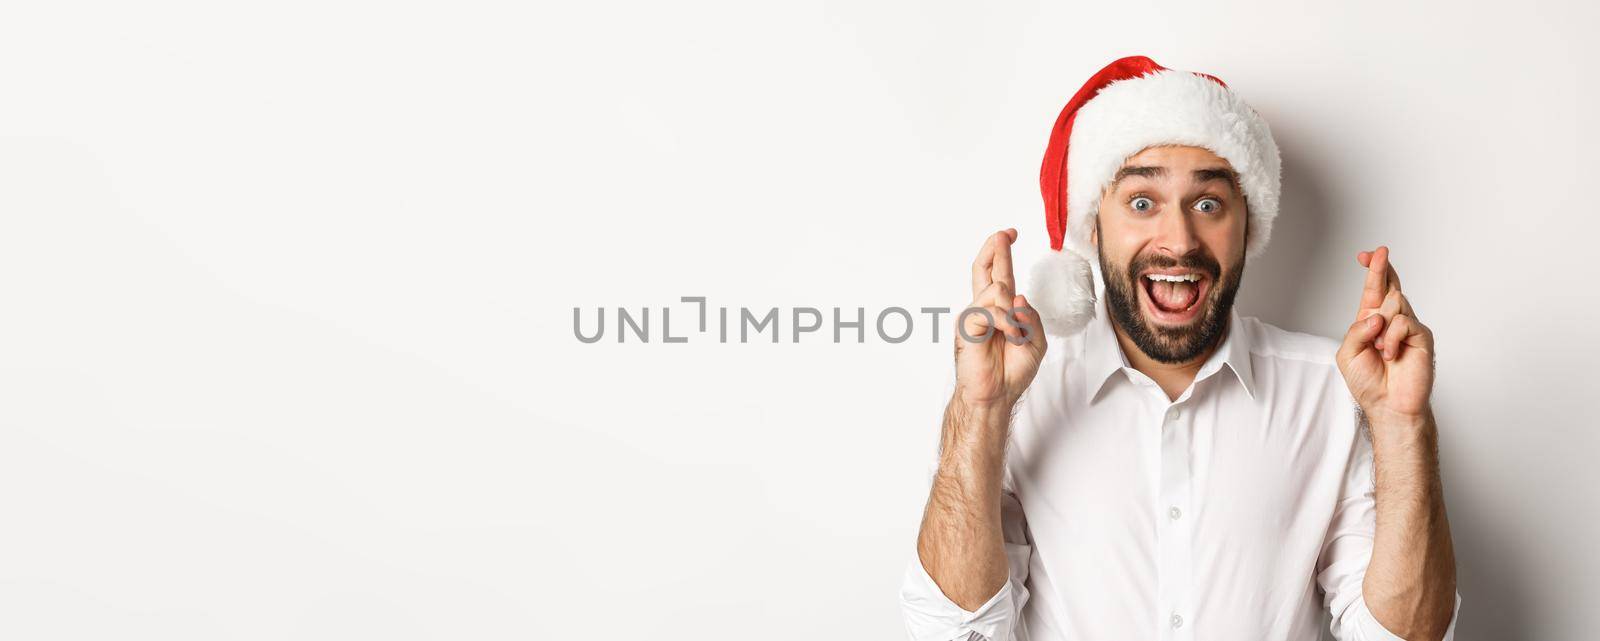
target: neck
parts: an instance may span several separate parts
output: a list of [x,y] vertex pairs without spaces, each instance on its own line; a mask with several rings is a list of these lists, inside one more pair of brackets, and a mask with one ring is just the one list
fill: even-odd
[[1117,323],[1112,322],[1119,346],[1133,368],[1149,377],[1157,383],[1170,400],[1176,400],[1191,384],[1205,362],[1216,350],[1222,339],[1221,337],[1195,358],[1181,363],[1165,363],[1152,358],[1143,352]]

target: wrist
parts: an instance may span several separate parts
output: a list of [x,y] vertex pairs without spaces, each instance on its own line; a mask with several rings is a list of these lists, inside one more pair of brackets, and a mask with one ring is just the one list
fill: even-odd
[[1386,444],[1414,443],[1420,441],[1432,441],[1436,439],[1437,430],[1431,409],[1426,408],[1418,412],[1379,412],[1366,414],[1374,445],[1380,447]]
[[964,397],[959,392],[950,399],[948,410],[963,416],[981,420],[987,423],[998,420],[1002,423],[1008,423],[1012,411],[1017,400],[1006,398],[991,400],[971,400]]
[[961,475],[976,474],[978,479],[987,479],[989,470],[1003,461],[1009,429],[1010,417],[1009,409],[992,404],[969,405],[964,399],[957,396],[952,398],[946,408],[940,446],[940,468],[942,473]]
[[956,395],[947,405],[945,416],[944,447],[976,447],[980,450],[987,451],[1003,445],[1010,426],[1011,408],[1008,404],[990,403],[972,403]]

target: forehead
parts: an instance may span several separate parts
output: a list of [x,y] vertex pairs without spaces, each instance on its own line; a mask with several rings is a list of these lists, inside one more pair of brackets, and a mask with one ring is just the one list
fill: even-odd
[[1198,147],[1173,145],[1147,148],[1127,159],[1114,175],[1112,182],[1104,192],[1105,198],[1130,187],[1146,189],[1161,185],[1179,189],[1190,189],[1207,183],[1218,182],[1225,183],[1232,192],[1239,193],[1238,175],[1228,162],[1207,149]]
[[1124,161],[1123,167],[1138,166],[1148,166],[1163,167],[1173,174],[1187,175],[1192,169],[1221,168],[1232,170],[1232,165],[1206,148],[1182,145],[1164,145],[1148,147]]

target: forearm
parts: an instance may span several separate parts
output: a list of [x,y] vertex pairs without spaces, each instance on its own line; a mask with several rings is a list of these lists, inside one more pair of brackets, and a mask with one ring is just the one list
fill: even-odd
[[1001,492],[1005,445],[1010,415],[1009,403],[1006,407],[973,408],[954,398],[947,407],[942,428],[940,460],[925,510],[918,540],[918,552],[924,567],[948,598],[966,611],[975,611],[1005,584],[1008,574],[1001,524]]
[[1363,595],[1369,609],[1384,627],[1407,639],[1418,641],[1436,640],[1443,636],[1453,615],[1455,592],[1455,566],[1452,542],[1446,516],[1437,455],[1437,428],[1430,412],[1422,418],[1369,417],[1374,450],[1376,523],[1372,555],[1363,584]]

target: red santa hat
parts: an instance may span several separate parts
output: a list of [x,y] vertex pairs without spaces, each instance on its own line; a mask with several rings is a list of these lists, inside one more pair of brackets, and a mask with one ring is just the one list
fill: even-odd
[[1228,161],[1236,172],[1248,207],[1247,255],[1257,255],[1267,244],[1279,204],[1281,159],[1267,123],[1218,78],[1205,74],[1166,69],[1147,57],[1135,56],[1116,60],[1095,74],[1069,101],[1055,122],[1041,168],[1040,183],[1052,251],[1033,267],[1029,297],[1051,335],[1070,335],[1080,330],[1094,315],[1095,291],[1090,263],[1098,258],[1090,241],[1101,197],[1126,159],[1153,145],[1181,145],[1201,147]]

